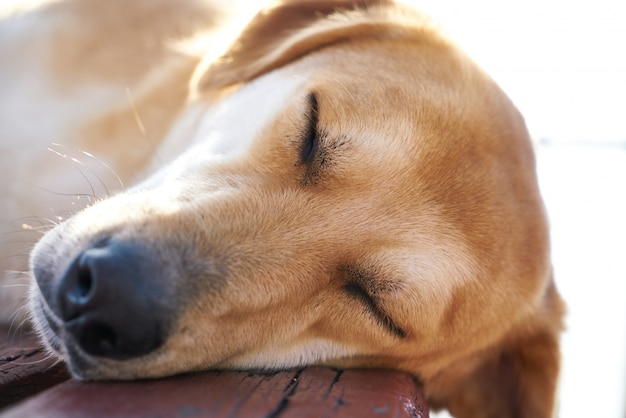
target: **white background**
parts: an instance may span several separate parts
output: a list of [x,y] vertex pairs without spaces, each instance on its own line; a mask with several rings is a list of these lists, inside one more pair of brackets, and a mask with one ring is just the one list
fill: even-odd
[[559,416],[564,418],[588,416],[607,418],[624,418],[626,359],[626,2],[617,0],[580,1],[529,0],[519,1],[495,1],[426,0],[414,2],[441,22],[456,40],[495,78],[523,112],[532,135],[541,144],[537,147],[540,182],[550,217],[553,241],[553,258],[558,286],[569,306],[566,332],[563,338],[563,370],[561,381]]

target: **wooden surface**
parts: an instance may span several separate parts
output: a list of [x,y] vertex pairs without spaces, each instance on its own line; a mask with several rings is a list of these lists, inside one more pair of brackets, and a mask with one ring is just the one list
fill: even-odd
[[70,378],[63,363],[57,363],[55,359],[49,357],[36,337],[31,334],[10,333],[5,329],[0,328],[0,409],[33,395]]
[[47,357],[31,335],[19,340],[0,344],[0,404],[5,407],[0,412],[1,418],[24,417],[204,417],[283,417],[410,417],[419,418],[428,417],[428,411],[421,389],[409,374],[382,370],[338,370],[326,368],[310,368],[263,374],[229,371],[211,371],[155,380],[124,382],[81,382],[69,379],[62,364],[51,366],[55,363]]

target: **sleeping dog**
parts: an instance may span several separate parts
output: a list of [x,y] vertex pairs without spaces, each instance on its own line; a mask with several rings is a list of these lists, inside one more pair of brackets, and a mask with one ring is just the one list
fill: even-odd
[[[48,4],[37,16],[57,21],[48,60],[37,71],[45,73],[48,94],[72,98],[88,91],[103,96],[133,84],[133,99],[114,106],[104,99],[74,115],[64,138],[81,148],[95,147],[112,168],[126,179],[143,176],[133,187],[96,202],[46,233],[31,252],[32,283],[29,302],[34,324],[50,350],[64,358],[73,376],[80,379],[131,379],[163,376],[203,369],[281,369],[307,365],[392,368],[410,372],[422,381],[432,408],[447,408],[455,417],[506,417],[545,418],[552,416],[559,369],[559,343],[564,307],[553,282],[546,217],[537,184],[533,151],[523,119],[506,95],[420,12],[388,0],[280,0],[258,13],[224,52],[185,55],[171,43],[200,31],[217,39],[216,6],[197,1],[68,1]],[[139,121],[159,145],[156,153],[140,148]]]

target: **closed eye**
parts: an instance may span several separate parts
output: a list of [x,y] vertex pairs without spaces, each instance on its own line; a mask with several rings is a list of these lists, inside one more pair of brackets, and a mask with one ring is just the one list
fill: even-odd
[[360,302],[373,317],[380,326],[392,334],[401,339],[406,338],[407,334],[403,329],[398,326],[384,310],[380,308],[379,304],[375,300],[360,284],[354,281],[348,281],[343,287],[343,289],[347,295]]
[[314,93],[310,93],[308,96],[309,110],[306,126],[302,140],[300,151],[300,164],[311,166],[319,150],[320,141],[318,129],[319,115],[318,102]]

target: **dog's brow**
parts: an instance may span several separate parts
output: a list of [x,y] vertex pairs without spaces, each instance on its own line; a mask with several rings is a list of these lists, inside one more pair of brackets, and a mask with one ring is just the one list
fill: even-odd
[[400,339],[404,339],[407,335],[406,331],[396,324],[393,320],[380,306],[370,292],[365,289],[373,286],[367,284],[372,282],[374,279],[361,271],[352,267],[342,267],[340,270],[346,278],[346,282],[343,286],[343,290],[351,297],[357,300],[366,307],[369,312],[374,316],[376,322],[392,334]]

